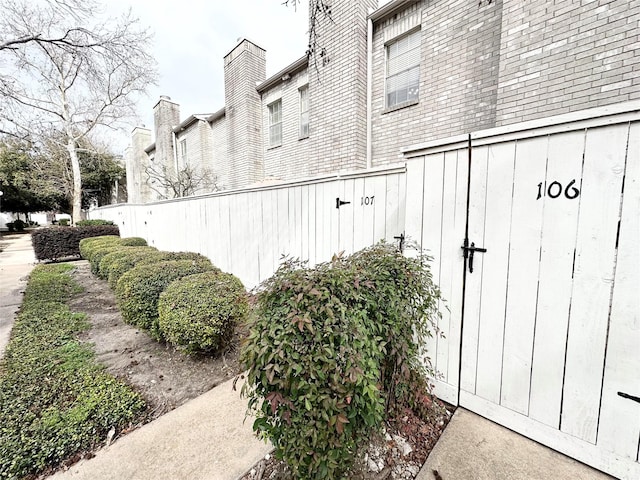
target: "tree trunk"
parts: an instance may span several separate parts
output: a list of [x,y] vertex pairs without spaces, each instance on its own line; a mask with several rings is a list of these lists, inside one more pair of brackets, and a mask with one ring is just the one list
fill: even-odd
[[75,141],[71,137],[67,141],[67,150],[70,157],[72,169],[73,184],[72,207],[72,224],[75,225],[81,220],[81,210],[82,206],[81,201],[82,186],[80,166],[79,159],[77,153]]

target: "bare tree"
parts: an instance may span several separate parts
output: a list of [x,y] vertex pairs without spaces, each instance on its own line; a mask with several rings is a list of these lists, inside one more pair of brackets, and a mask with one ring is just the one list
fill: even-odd
[[[73,181],[73,223],[81,219],[81,175],[78,154],[79,145],[90,135],[101,129],[116,129],[136,115],[134,109],[137,98],[156,78],[155,60],[147,53],[150,42],[150,35],[129,12],[121,17],[97,21],[93,17],[95,3],[90,1],[82,4],[76,0],[65,0],[33,3],[19,0],[9,0],[10,9],[1,26],[4,49],[0,50],[0,61],[3,68],[0,78],[0,132],[9,133],[15,136],[34,136],[54,130],[63,132],[61,143],[69,156]],[[73,15],[60,15],[60,9],[73,9]]]
[[153,165],[144,169],[146,173],[148,185],[158,194],[161,199],[177,198],[218,191],[220,189],[217,183],[218,177],[208,168],[197,169],[187,165],[177,172],[170,170],[165,166],[157,166]]
[[[34,0],[27,3],[22,1],[10,0],[3,0],[3,14],[0,18],[0,50],[18,49],[23,45],[29,43],[46,43],[63,48],[85,47],[94,41],[91,40],[92,33],[81,25],[75,26],[66,25],[56,29],[51,28],[51,18],[66,16],[76,19],[84,18],[93,14],[99,8],[95,0]],[[76,35],[81,31],[89,36],[83,37]]]
[[[313,59],[314,65],[317,70],[318,66],[318,61],[323,61],[328,58],[326,48],[322,46],[319,34],[317,28],[321,21],[326,20],[332,21],[332,15],[330,3],[325,0],[312,0],[309,4],[309,14],[310,22],[308,36],[308,46],[306,54],[309,59]],[[296,9],[301,0],[284,0],[283,5],[292,7]]]

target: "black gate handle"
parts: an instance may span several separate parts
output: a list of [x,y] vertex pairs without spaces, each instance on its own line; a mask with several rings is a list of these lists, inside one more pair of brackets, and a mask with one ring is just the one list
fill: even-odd
[[478,247],[476,247],[473,241],[469,247],[468,240],[469,239],[465,239],[462,247],[461,247],[464,251],[464,258],[468,260],[469,272],[473,274],[473,263],[474,255],[475,251],[483,253],[487,252],[487,249]]
[[622,392],[618,392],[618,394],[620,397],[628,399],[638,403],[640,403],[640,397],[638,397]]

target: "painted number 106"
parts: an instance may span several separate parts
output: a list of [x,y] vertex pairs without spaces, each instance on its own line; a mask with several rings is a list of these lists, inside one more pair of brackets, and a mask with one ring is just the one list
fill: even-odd
[[576,180],[572,179],[564,188],[560,182],[556,181],[551,182],[548,186],[542,182],[538,184],[538,189],[537,200],[541,199],[542,197],[547,196],[553,199],[557,198],[564,194],[567,199],[576,199],[580,194],[580,190],[575,186]]

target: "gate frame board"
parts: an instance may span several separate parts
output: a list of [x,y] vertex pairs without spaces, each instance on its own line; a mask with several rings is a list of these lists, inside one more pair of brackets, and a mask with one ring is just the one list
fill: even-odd
[[[591,207],[601,213],[590,219],[591,212],[586,217],[587,222],[579,224],[576,204],[559,214],[568,220],[561,227],[561,236],[582,238],[582,243],[576,246],[578,256],[583,252],[598,262],[594,265],[584,265],[579,274],[587,286],[590,278],[605,281],[598,294],[602,299],[608,296],[612,300],[609,314],[602,310],[596,325],[584,323],[584,318],[572,318],[568,313],[565,325],[545,325],[544,322],[534,327],[557,333],[563,352],[567,336],[575,339],[569,348],[575,348],[584,336],[581,331],[598,333],[599,339],[587,339],[599,353],[594,358],[583,358],[595,378],[582,378],[592,385],[589,387],[579,384],[578,370],[584,372],[584,368],[578,368],[568,381],[573,382],[575,392],[563,399],[563,392],[555,400],[535,399],[535,403],[524,397],[535,395],[543,377],[533,378],[529,386],[518,378],[518,370],[530,368],[533,375],[533,362],[543,365],[542,371],[551,363],[543,358],[542,346],[535,350],[535,333],[525,335],[533,344],[525,348],[517,338],[514,344],[505,324],[497,334],[505,342],[506,356],[522,347],[523,364],[509,365],[498,372],[482,373],[484,379],[518,379],[513,392],[498,385],[498,390],[477,392],[476,376],[464,374],[459,378],[446,376],[436,382],[435,393],[444,400],[465,407],[491,420],[620,479],[640,478],[640,406],[615,394],[616,390],[626,388],[633,396],[640,390],[640,301],[636,293],[640,283],[640,254],[637,247],[640,242],[640,100],[577,112],[426,143],[402,150],[407,160],[407,195],[423,198],[418,208],[409,203],[406,210],[406,231],[423,240],[427,225],[420,223],[425,217],[424,209],[432,202],[418,178],[425,179],[430,164],[442,152],[461,151],[471,144],[475,175],[487,176],[487,161],[493,149],[507,149],[516,142],[550,143],[548,160],[553,166],[543,165],[545,175],[576,176],[575,165],[580,165],[580,179],[586,166],[591,179],[588,183],[603,191],[590,200]],[[480,285],[465,285],[464,323],[458,318],[460,329],[463,330],[464,344],[459,338],[449,338],[448,349],[459,349],[462,370],[467,369],[478,358],[478,340],[481,334],[472,297],[478,297]],[[469,240],[487,248],[490,253],[501,249],[495,243],[500,240],[487,241],[484,225],[479,231],[469,232]],[[590,237],[607,225],[606,259],[597,260],[597,247]],[[573,254],[568,260],[553,253],[553,234],[539,243],[538,253],[568,262],[573,272]],[[539,181],[539,167],[528,177],[526,171],[519,172],[517,162],[513,165],[513,179],[502,179],[511,186],[516,180],[529,178],[534,187]],[[505,211],[507,220],[527,210],[518,206],[518,195],[513,192],[504,193],[513,203]],[[586,290],[570,278],[563,293],[588,299]],[[571,406],[578,403],[579,395],[588,395],[590,419]],[[490,254],[475,254],[474,272],[481,273]],[[520,262],[522,269],[529,265],[549,276],[548,268],[531,261]],[[558,371],[560,388],[565,380],[565,356],[561,357]],[[619,233],[620,250],[612,242],[619,217],[623,223]],[[631,252],[625,263],[615,260],[624,247]],[[548,403],[559,404],[560,397],[566,410],[559,425],[560,411]],[[532,230],[536,222],[543,222],[543,212],[533,212]],[[508,304],[502,305],[506,319],[509,311],[521,311]],[[602,132],[599,144],[586,145]],[[572,155],[575,157],[574,168],[565,159]],[[619,267],[610,273],[608,262]],[[454,262],[465,263],[461,253]],[[627,419],[619,418],[620,412],[626,412]],[[564,208],[550,203],[546,208]],[[600,386],[600,397],[592,397]],[[432,341],[436,356],[439,346]],[[620,289],[614,289],[614,282],[620,282]],[[474,192],[484,199],[483,191]],[[457,243],[449,246],[460,251]],[[486,181],[478,185],[486,190]],[[501,232],[508,237],[515,232]],[[510,287],[516,288],[511,279]]]

